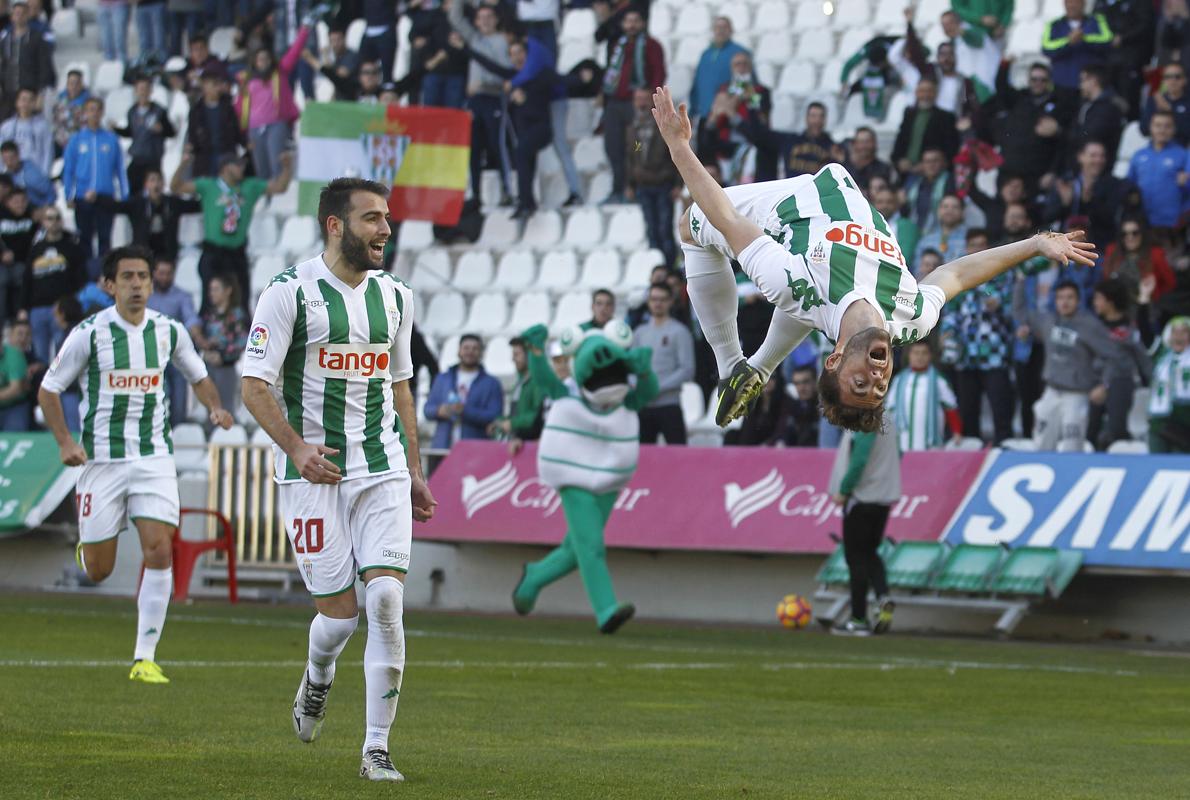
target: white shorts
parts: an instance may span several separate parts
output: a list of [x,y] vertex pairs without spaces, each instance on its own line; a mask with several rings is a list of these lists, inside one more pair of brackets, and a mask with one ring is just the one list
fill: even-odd
[[80,541],[85,544],[93,544],[114,538],[125,528],[125,520],[147,519],[159,521],[176,528],[179,520],[179,500],[176,467],[172,456],[160,455],[119,461],[89,462],[82,467],[76,486],[76,500],[79,516]]
[[[777,229],[775,209],[778,204],[805,183],[804,179],[791,178],[782,180],[732,186],[724,189],[736,211],[763,229]],[[690,234],[695,243],[702,247],[718,250],[729,258],[738,259],[739,255],[731,250],[723,234],[709,222],[701,208],[695,203],[689,207]]]
[[335,596],[352,588],[357,577],[367,569],[380,568],[406,573],[409,567],[412,527],[411,480],[408,472],[402,471],[381,475],[346,480],[334,485],[299,482],[279,485],[279,504],[294,556],[309,591],[315,597]]

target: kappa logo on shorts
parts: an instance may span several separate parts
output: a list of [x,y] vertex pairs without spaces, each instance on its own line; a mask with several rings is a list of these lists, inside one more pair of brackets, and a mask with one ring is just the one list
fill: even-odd
[[247,355],[259,358],[265,357],[270,333],[267,325],[259,324],[254,325],[249,335],[245,351]]
[[906,263],[899,247],[895,241],[873,229],[852,222],[844,224],[833,224],[825,232],[824,238],[833,243],[840,243],[855,248],[861,248],[881,257],[894,259],[900,266],[905,267]]
[[111,393],[122,395],[134,395],[147,394],[156,390],[160,387],[162,379],[162,370],[115,369],[102,372],[102,385]]
[[385,343],[373,344],[330,344],[321,343],[309,345],[307,351],[307,370],[321,377],[332,379],[387,378],[390,363],[389,345]]

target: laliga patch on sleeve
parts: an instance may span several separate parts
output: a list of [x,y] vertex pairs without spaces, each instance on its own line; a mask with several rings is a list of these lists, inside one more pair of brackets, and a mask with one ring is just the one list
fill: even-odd
[[251,330],[247,340],[246,355],[257,358],[263,358],[266,354],[269,338],[269,330],[267,326],[263,324],[255,324]]

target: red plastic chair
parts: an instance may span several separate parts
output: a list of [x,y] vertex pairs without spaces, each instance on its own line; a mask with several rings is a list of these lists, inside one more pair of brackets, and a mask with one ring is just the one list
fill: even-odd
[[174,577],[174,601],[182,601],[187,598],[192,574],[198,558],[202,553],[213,550],[224,550],[227,560],[229,601],[233,604],[238,603],[238,597],[235,558],[235,540],[230,521],[219,512],[212,509],[182,508],[180,512],[180,520],[188,514],[196,514],[215,517],[222,528],[222,536],[213,540],[197,541],[183,539],[180,534],[180,529],[175,529],[172,544],[173,573]]

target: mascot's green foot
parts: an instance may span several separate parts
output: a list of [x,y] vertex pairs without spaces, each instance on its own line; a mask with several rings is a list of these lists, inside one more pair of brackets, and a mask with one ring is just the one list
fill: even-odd
[[633,604],[629,603],[623,603],[618,605],[610,615],[598,625],[602,634],[613,634],[626,622],[634,616],[635,612],[635,608]]
[[526,596],[525,587],[527,575],[527,563],[522,566],[522,575],[512,594],[512,602],[515,610],[520,616],[528,615],[533,609],[535,604],[536,596]]

